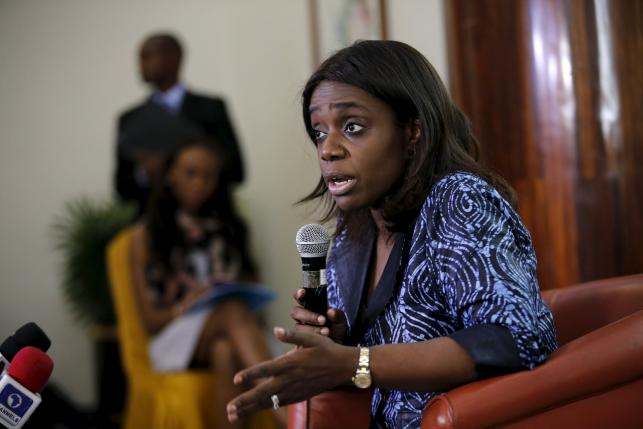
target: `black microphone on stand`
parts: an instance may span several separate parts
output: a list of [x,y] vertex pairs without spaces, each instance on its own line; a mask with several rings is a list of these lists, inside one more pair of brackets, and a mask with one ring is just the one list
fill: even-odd
[[18,352],[23,348],[27,346],[33,346],[45,352],[50,348],[51,341],[40,327],[35,322],[30,322],[22,326],[0,344],[0,375],[4,375],[10,363]]
[[304,308],[322,315],[326,316],[327,305],[326,256],[329,248],[330,238],[328,233],[325,228],[317,224],[308,224],[301,227],[296,234],[296,245],[302,261],[303,283],[303,288],[305,289],[304,304]]

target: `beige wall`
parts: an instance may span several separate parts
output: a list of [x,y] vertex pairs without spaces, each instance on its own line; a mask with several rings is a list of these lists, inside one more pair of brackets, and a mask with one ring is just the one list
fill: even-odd
[[[115,114],[145,96],[145,88],[138,82],[135,64],[135,47],[146,33],[164,28],[180,34],[188,48],[184,81],[196,89],[225,96],[242,142],[249,175],[237,195],[251,228],[253,250],[266,283],[279,290],[280,298],[270,313],[271,324],[287,324],[291,292],[299,283],[299,260],[292,241],[299,225],[312,220],[303,209],[293,209],[292,204],[316,183],[316,161],[310,145],[306,140],[299,111],[299,92],[311,70],[307,0],[191,0],[83,1],[79,0],[37,1],[0,1],[0,270],[2,274],[0,308],[0,341],[22,323],[32,320],[40,324],[53,339],[51,354],[56,364],[53,378],[79,403],[87,405],[94,402],[92,350],[86,332],[76,326],[67,311],[60,293],[57,255],[53,252],[49,226],[65,202],[80,195],[107,197],[111,194],[112,158]],[[429,58],[443,75],[447,72],[440,0],[389,0],[391,36],[415,45]]]
[[448,70],[445,22],[443,0],[388,0],[389,9],[389,26],[391,38],[410,44],[420,51],[431,62],[446,84],[448,83]]

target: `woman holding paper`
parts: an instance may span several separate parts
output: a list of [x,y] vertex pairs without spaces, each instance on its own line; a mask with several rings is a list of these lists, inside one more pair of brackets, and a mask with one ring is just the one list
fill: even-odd
[[231,382],[235,370],[269,359],[271,355],[258,321],[243,300],[233,297],[218,301],[215,306],[204,306],[200,301],[197,309],[191,307],[221,283],[240,282],[254,279],[254,271],[246,246],[246,230],[242,221],[235,213],[228,190],[228,185],[221,175],[222,161],[214,146],[205,140],[194,140],[181,145],[168,155],[162,173],[162,181],[153,194],[143,220],[135,226],[131,254],[137,300],[144,325],[151,336],[150,357],[153,364],[159,371],[179,371],[191,367],[211,367],[216,374],[215,407],[220,413],[220,427],[242,427],[240,421],[231,425],[225,417],[225,405],[240,389]]

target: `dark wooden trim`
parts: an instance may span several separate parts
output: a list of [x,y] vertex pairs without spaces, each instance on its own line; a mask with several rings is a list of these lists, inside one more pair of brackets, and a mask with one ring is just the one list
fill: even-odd
[[379,0],[380,14],[380,33],[382,40],[387,40],[389,36],[388,33],[388,17],[387,0]]
[[317,0],[309,0],[309,22],[311,30],[311,40],[312,62],[313,69],[316,69],[320,64],[320,59],[321,55],[320,48],[319,20],[318,7]]

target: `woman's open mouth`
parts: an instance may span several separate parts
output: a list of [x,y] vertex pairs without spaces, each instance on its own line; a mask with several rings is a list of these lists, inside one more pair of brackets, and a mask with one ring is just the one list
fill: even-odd
[[356,183],[356,179],[352,177],[343,175],[329,175],[326,179],[327,186],[330,193],[334,196],[338,196],[343,195],[349,192],[353,188]]

